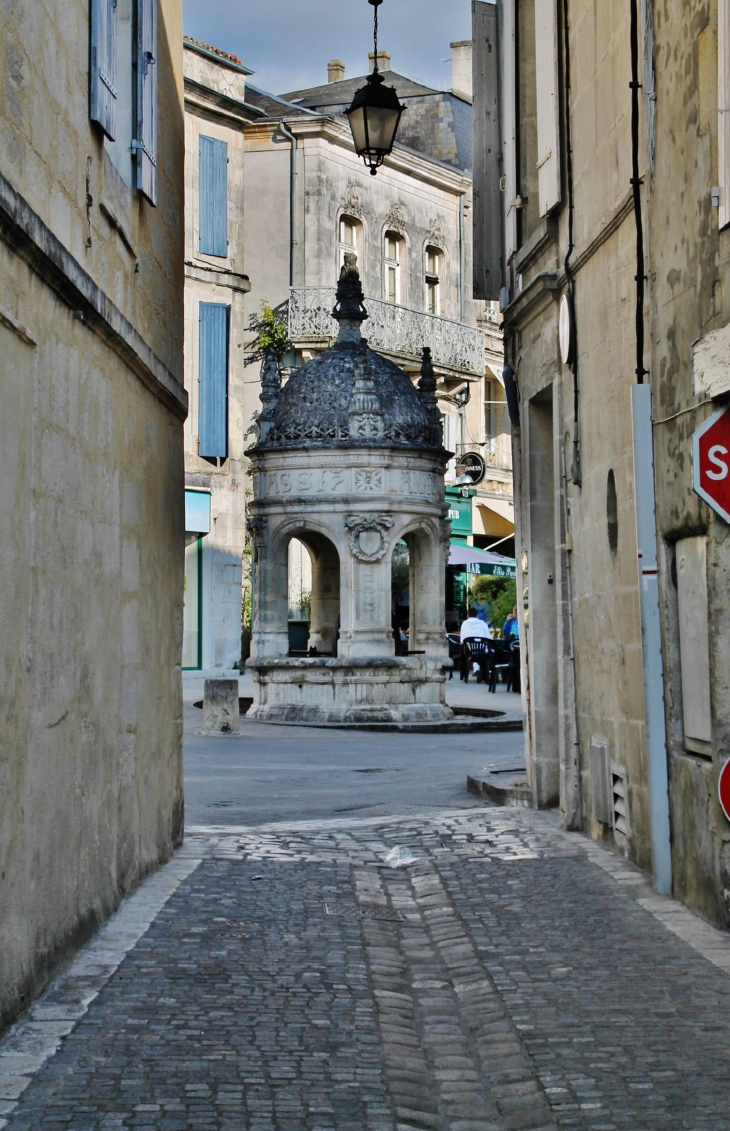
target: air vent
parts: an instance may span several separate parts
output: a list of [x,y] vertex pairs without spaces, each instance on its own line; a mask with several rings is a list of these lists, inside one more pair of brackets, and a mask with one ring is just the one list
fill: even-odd
[[592,800],[593,815],[595,820],[608,825],[612,824],[612,808],[609,785],[609,769],[608,746],[606,741],[595,738],[591,740],[590,753],[590,761]]
[[628,797],[627,771],[614,763],[611,767],[613,826],[615,831],[628,838],[631,834],[630,829]]

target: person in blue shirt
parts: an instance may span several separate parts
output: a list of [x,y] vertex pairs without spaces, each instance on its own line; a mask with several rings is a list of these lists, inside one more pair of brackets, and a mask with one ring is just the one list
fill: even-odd
[[512,612],[507,616],[502,629],[502,636],[505,640],[512,639],[517,639],[519,636],[519,625],[517,615],[517,607],[514,607]]

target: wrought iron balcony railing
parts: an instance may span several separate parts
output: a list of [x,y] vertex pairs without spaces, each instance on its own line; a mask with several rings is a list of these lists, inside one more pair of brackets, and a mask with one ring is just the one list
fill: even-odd
[[[365,304],[369,318],[362,328],[371,348],[405,361],[419,361],[424,345],[431,348],[434,365],[439,369],[457,376],[466,375],[483,376],[485,366],[485,336],[482,329],[375,298],[366,297]],[[330,287],[292,287],[290,291],[288,322],[289,338],[296,344],[327,342],[337,337],[338,324],[330,315],[335,303],[335,289]]]

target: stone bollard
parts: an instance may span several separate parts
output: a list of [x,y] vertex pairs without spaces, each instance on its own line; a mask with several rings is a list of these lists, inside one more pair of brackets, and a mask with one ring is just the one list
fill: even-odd
[[203,724],[203,731],[210,734],[221,733],[239,733],[240,729],[239,718],[239,688],[238,679],[206,679],[204,683]]

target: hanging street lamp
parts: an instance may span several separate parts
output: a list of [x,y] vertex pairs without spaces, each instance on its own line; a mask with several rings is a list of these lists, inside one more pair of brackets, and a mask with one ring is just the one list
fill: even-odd
[[374,68],[367,80],[367,84],[355,93],[352,104],[346,112],[352,132],[355,150],[369,168],[372,175],[376,175],[377,168],[382,165],[385,157],[391,153],[402,112],[405,107],[400,104],[395,88],[385,86],[378,67],[378,8],[383,0],[367,0],[374,8]]

